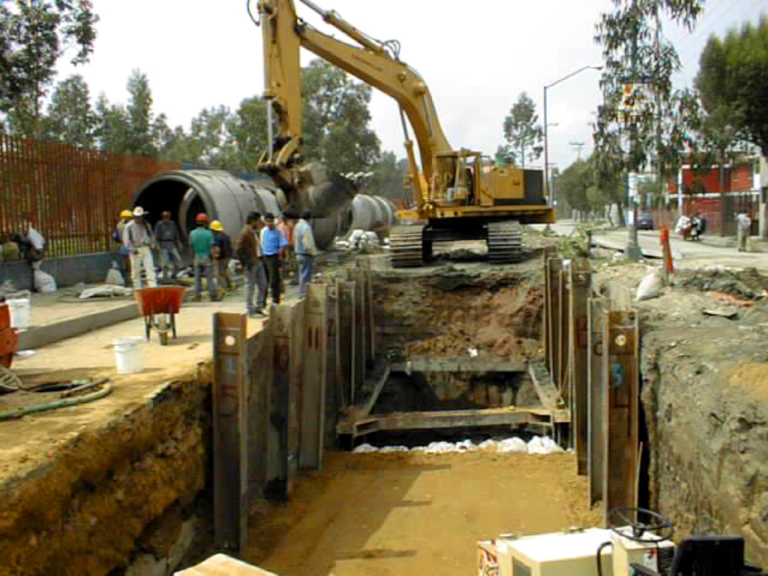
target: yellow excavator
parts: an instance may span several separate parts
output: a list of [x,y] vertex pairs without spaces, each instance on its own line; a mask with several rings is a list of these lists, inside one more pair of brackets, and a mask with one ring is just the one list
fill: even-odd
[[[434,242],[486,239],[491,263],[518,262],[522,255],[520,225],[531,223],[554,223],[554,212],[544,199],[543,171],[496,166],[492,160],[478,152],[452,148],[443,132],[429,88],[419,74],[399,58],[400,46],[397,41],[379,41],[357,29],[334,12],[322,9],[311,0],[298,0],[355,43],[343,42],[321,32],[299,17],[294,0],[259,0],[258,8],[263,36],[266,87],[264,95],[268,105],[269,147],[260,160],[259,171],[270,175],[284,194],[288,205],[300,207],[305,188],[312,185],[311,176],[303,167],[302,145],[300,49],[304,48],[391,97],[399,104],[409,168],[407,182],[413,189],[415,207],[397,213],[402,225],[393,229],[390,240],[393,267],[418,267],[431,258]],[[411,129],[418,144],[421,166],[417,164]]]

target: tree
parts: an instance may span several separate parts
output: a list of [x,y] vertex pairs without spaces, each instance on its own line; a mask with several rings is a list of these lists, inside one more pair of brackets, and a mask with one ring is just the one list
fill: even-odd
[[91,0],[14,0],[0,3],[0,104],[0,114],[7,129],[24,136],[39,137],[41,129],[41,115],[42,101],[54,79],[56,63],[68,47],[73,47],[76,51],[70,62],[77,65],[87,62],[93,49],[98,18],[93,11]]
[[509,145],[499,145],[494,157],[496,165],[502,168],[510,165],[514,165],[514,155]]
[[129,97],[129,102],[126,108],[128,123],[128,132],[126,142],[126,152],[134,156],[153,157],[157,156],[157,147],[155,142],[152,128],[154,120],[153,113],[153,101],[148,77],[136,68],[129,78],[127,86]]
[[[703,0],[614,0],[614,11],[602,15],[597,27],[596,41],[602,46],[604,62],[601,84],[603,99],[594,128],[596,181],[599,186],[609,189],[614,186],[617,175],[640,171],[643,167],[654,166],[658,174],[665,176],[676,171],[681,162],[688,131],[694,109],[695,98],[690,92],[673,90],[672,74],[680,68],[679,58],[673,45],[664,39],[661,28],[661,17],[665,15],[672,21],[691,29],[702,9]],[[643,106],[630,106],[622,112],[623,91],[629,86],[638,87],[647,96]]]
[[267,121],[266,102],[261,98],[256,96],[243,100],[231,121],[230,128],[236,150],[236,163],[240,172],[256,172],[261,155],[267,147]]
[[48,114],[43,120],[43,134],[45,138],[76,145],[83,148],[89,148],[94,145],[95,139],[96,118],[91,105],[89,89],[83,77],[79,75],[74,75],[58,84],[53,93],[48,109]]
[[509,146],[503,149],[503,154],[507,157],[507,161],[525,167],[527,159],[534,160],[541,156],[543,149],[543,129],[538,123],[538,116],[535,110],[535,102],[524,92],[519,95],[517,102],[513,106],[509,115],[505,118],[503,126],[504,136]]
[[571,208],[578,211],[583,214],[589,214],[592,210],[592,205],[589,200],[588,195],[588,191],[592,186],[594,182],[594,175],[589,162],[584,160],[578,160],[573,163],[560,174],[558,178],[558,197],[566,201]]
[[759,24],[745,23],[740,30],[731,30],[723,41],[712,35],[700,57],[700,69],[695,81],[704,108],[715,123],[727,123],[735,139],[744,138],[759,148],[764,156],[768,155],[768,110],[765,105],[768,86],[768,19],[762,17]]
[[409,186],[407,190],[404,184],[407,168],[407,161],[399,161],[393,152],[387,151],[382,154],[380,160],[373,166],[373,177],[370,187],[371,193],[386,197],[396,201],[409,200],[411,191]]
[[118,154],[128,153],[130,126],[128,114],[124,106],[110,104],[103,92],[98,98],[95,105],[95,117],[96,121],[95,136],[97,149]]
[[302,72],[302,82],[304,98],[303,115],[304,140],[301,151],[307,161],[321,161],[330,172],[343,173],[368,171],[378,159],[380,152],[380,141],[370,126],[371,117],[369,107],[372,89],[368,86],[354,81],[343,71],[322,60],[313,60]]

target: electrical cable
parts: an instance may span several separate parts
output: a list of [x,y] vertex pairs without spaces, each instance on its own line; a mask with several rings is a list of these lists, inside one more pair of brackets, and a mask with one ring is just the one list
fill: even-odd
[[602,559],[602,551],[607,547],[613,548],[614,546],[613,542],[606,542],[601,544],[598,549],[596,555],[597,568],[597,572],[598,576],[603,576],[602,565],[601,561]]
[[52,402],[19,408],[2,412],[0,412],[0,422],[16,419],[33,414],[37,414],[53,410],[92,402],[108,396],[112,393],[114,386],[111,380],[107,380],[102,389],[84,396],[63,398],[59,400]]
[[246,5],[249,17],[257,27],[260,27],[260,20],[254,17],[251,7],[252,0],[246,0]]

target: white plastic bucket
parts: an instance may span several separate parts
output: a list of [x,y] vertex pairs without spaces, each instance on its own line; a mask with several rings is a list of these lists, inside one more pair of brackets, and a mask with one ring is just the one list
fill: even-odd
[[128,338],[120,338],[114,340],[115,355],[118,374],[133,374],[142,372],[144,368],[143,363],[143,358],[141,346],[144,338],[138,337],[130,337]]
[[9,306],[11,319],[11,326],[21,330],[25,330],[29,328],[31,315],[31,303],[29,299],[11,299],[6,302]]

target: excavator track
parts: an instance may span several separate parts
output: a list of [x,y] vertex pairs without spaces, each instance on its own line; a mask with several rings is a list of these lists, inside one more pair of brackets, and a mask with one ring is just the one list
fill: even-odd
[[398,268],[419,267],[424,265],[424,225],[412,225],[410,226],[397,226],[392,229],[390,233],[390,240],[391,262],[393,268]]
[[522,259],[522,252],[521,229],[520,223],[516,221],[503,221],[501,222],[493,222],[488,224],[487,240],[489,260],[491,264],[506,264],[520,262]]

